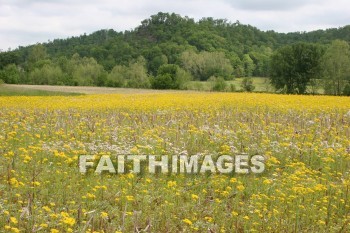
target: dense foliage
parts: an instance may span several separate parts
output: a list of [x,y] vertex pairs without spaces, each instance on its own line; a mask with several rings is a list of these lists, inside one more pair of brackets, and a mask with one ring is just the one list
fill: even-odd
[[320,70],[320,63],[323,52],[321,48],[314,44],[298,43],[289,46],[285,46],[276,51],[276,53],[272,56],[271,61],[271,67],[273,67],[271,73],[271,82],[277,89],[281,89],[285,88],[286,93],[292,93],[305,94],[307,86],[311,79],[319,76]]
[[[207,81],[211,76],[220,77],[226,80],[231,80],[235,77],[266,77],[275,72],[274,67],[270,67],[270,59],[275,50],[301,42],[324,45],[325,50],[335,39],[347,44],[350,40],[350,26],[336,29],[321,30],[310,32],[279,33],[272,31],[262,31],[252,26],[242,24],[238,21],[233,23],[223,19],[203,18],[197,22],[191,18],[169,13],[158,13],[145,20],[134,30],[122,32],[117,32],[111,29],[98,31],[91,34],[63,39],[58,39],[45,43],[24,47],[20,46],[16,49],[0,53],[0,78],[7,83],[14,83],[72,85],[87,85],[146,88],[152,87],[151,81],[161,78],[166,80],[165,76],[158,73],[160,67],[169,64],[177,65],[184,72],[190,75],[190,79],[202,81]],[[342,81],[336,83],[344,85],[329,94],[340,94],[342,87],[346,85],[348,77],[339,76],[335,79],[341,77]],[[323,72],[322,75],[327,76],[329,83],[333,83],[330,72]],[[323,61],[327,67],[332,66],[328,59]],[[181,85],[171,83],[172,88],[179,88]],[[328,54],[329,59],[342,57]],[[278,84],[275,88],[280,89]],[[301,93],[306,90],[296,92]]]

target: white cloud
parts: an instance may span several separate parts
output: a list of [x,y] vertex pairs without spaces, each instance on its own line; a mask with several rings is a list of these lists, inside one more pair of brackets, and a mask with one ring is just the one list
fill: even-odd
[[75,0],[0,0],[0,49],[6,50],[10,47],[14,48],[38,42],[45,42],[57,38],[66,38],[109,28],[119,31],[129,30],[139,25],[142,20],[158,12],[173,12],[198,19],[204,17],[225,18],[232,22],[238,20],[242,23],[252,25],[263,30],[272,30],[284,32],[293,31],[306,31],[343,26],[350,22],[350,7],[346,0],[296,0],[292,1],[270,0],[261,1],[257,0],[179,0],[175,1],[165,0],[121,0],[117,1],[111,0]]
[[225,0],[233,6],[239,9],[247,10],[252,11],[250,10],[259,11],[286,11],[295,10],[308,5],[315,4],[322,4],[320,3],[327,1],[325,0],[295,0],[291,1],[275,0]]

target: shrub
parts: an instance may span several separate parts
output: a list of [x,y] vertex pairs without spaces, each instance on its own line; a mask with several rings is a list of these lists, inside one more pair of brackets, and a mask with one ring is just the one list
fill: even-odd
[[224,78],[222,77],[215,77],[213,76],[209,78],[209,82],[210,80],[213,84],[212,89],[214,91],[225,91],[225,90],[227,86],[227,85]]
[[255,85],[254,87],[252,78],[246,77],[242,80],[241,86],[244,91],[251,92],[255,89]]
[[166,64],[159,67],[158,71],[158,75],[154,78],[151,80],[152,88],[157,89],[184,89],[186,88],[185,84],[189,81],[191,80],[191,75],[187,72],[179,67],[178,65],[172,64]]
[[157,75],[154,79],[153,77],[151,81],[152,88],[157,89],[172,89],[173,87],[173,80],[170,74],[159,74],[161,75]]

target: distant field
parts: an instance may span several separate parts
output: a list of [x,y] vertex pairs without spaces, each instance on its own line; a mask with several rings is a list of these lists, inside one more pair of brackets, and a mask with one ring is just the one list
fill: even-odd
[[[18,95],[35,96],[60,95],[67,95],[90,94],[136,94],[159,93],[180,92],[203,91],[212,91],[214,83],[206,81],[191,81],[186,85],[188,90],[162,90],[146,89],[124,88],[101,87],[85,86],[62,86],[40,85],[18,85],[6,84],[0,85],[0,96],[14,96]],[[273,86],[270,83],[268,78],[260,77],[252,77],[253,83],[255,87],[254,92],[260,92],[273,93],[275,90]],[[227,90],[225,91],[230,91],[231,85],[232,83],[236,89],[234,90],[238,92],[243,91],[241,85],[243,78],[236,78],[231,81],[226,81],[227,85]],[[316,92],[322,95],[323,91],[319,87]]]
[[[255,87],[254,91],[257,92],[271,92],[275,89],[270,85],[269,79],[268,78],[258,77],[254,77],[253,80],[253,84]],[[243,78],[236,78],[235,80],[227,82],[230,84],[234,84],[235,85],[237,90],[239,90],[241,89],[241,85]]]
[[68,91],[69,90],[61,91],[55,90],[54,88],[50,90],[50,88],[44,89],[46,88],[40,88],[40,86],[37,87],[39,88],[32,87],[29,85],[13,85],[3,84],[5,85],[0,85],[0,96],[61,96],[76,95],[80,95],[83,93],[78,93],[72,90],[72,92]]
[[19,94],[28,95],[66,95],[89,94],[137,94],[154,93],[175,92],[179,92],[179,90],[162,90],[146,89],[124,88],[97,87],[87,86],[62,86],[40,85],[15,85],[5,84],[0,87],[0,95],[21,95]]

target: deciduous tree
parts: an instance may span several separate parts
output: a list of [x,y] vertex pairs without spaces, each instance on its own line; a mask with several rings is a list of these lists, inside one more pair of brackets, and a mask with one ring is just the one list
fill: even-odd
[[325,93],[330,94],[337,95],[341,95],[346,85],[350,80],[350,48],[349,44],[345,41],[335,40],[326,51],[322,59],[323,76],[325,83]]
[[273,55],[271,59],[271,84],[278,90],[282,90],[284,89],[286,93],[296,93],[301,94],[305,93],[308,84],[311,78],[317,77],[320,72],[320,63],[323,52],[322,48],[316,44],[302,43],[299,43],[291,45],[285,46],[277,50]]

